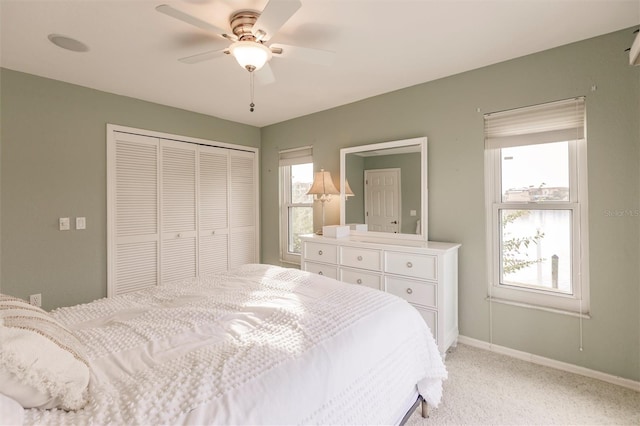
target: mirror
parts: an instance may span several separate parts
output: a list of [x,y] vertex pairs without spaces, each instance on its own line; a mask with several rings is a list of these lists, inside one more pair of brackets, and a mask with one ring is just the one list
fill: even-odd
[[[374,235],[389,238],[428,240],[427,211],[428,202],[427,191],[427,137],[418,138],[365,145],[341,149],[340,177],[341,201],[340,220],[342,225],[351,225],[353,234]],[[362,227],[355,224],[366,224],[366,233]]]

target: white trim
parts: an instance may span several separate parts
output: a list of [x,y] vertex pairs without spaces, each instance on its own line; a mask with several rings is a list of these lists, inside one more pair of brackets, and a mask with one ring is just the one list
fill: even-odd
[[185,142],[203,145],[226,148],[241,151],[252,152],[258,155],[259,151],[259,148],[248,146],[215,141],[167,133],[118,125],[107,123],[107,132],[117,131],[123,133],[127,133],[169,140],[174,140],[180,142]]
[[632,44],[631,48],[629,50],[629,64],[637,66],[640,65],[640,32],[639,34],[637,29],[635,32],[637,33],[633,43]]
[[640,382],[583,367],[544,357],[498,345],[493,344],[480,340],[461,335],[458,338],[458,342],[470,346],[522,360],[563,371],[599,380],[626,388],[640,392]]
[[548,312],[582,318],[585,319],[591,319],[590,314],[586,313],[582,313],[566,310],[549,307],[538,305],[530,304],[523,302],[519,302],[510,300],[487,296],[485,299],[486,301],[521,307],[543,311]]

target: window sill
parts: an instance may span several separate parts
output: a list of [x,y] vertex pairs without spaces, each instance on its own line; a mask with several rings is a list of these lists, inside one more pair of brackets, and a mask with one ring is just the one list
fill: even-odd
[[560,309],[530,304],[529,303],[519,302],[487,296],[485,299],[491,303],[493,302],[508,305],[521,307],[548,312],[564,315],[576,317],[586,319],[591,319],[590,313],[582,313]]

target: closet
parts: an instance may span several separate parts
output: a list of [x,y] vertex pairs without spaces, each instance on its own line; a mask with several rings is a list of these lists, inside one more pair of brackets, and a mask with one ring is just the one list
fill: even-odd
[[226,144],[111,125],[107,127],[108,259],[108,297],[161,284],[226,270],[243,264],[259,262],[258,249],[258,177],[257,148]]

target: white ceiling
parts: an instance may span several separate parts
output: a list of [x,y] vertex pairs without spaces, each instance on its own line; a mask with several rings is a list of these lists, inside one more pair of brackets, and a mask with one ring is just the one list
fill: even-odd
[[[369,97],[640,24],[640,0],[498,0],[434,0],[412,1],[388,0],[302,0],[302,6],[270,41],[334,51],[335,59],[331,66],[315,65],[292,58],[275,58],[270,62],[277,82],[267,85],[255,85],[255,112],[249,112],[249,75],[229,55],[190,66],[176,59],[229,45],[224,39],[157,12],[155,6],[165,3],[223,28],[228,28],[228,16],[236,9],[263,10],[267,0],[44,0],[0,0],[1,44],[0,66],[7,68],[257,126],[263,126],[360,100]],[[91,47],[88,53],[69,52],[53,45],[46,37],[53,32],[77,39]]]

